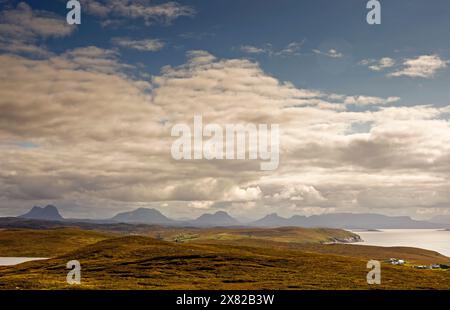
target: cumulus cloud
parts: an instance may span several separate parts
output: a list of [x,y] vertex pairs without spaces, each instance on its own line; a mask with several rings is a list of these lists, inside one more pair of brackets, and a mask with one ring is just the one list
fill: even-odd
[[284,187],[281,191],[274,194],[271,198],[277,201],[286,200],[297,202],[306,202],[310,204],[320,203],[326,200],[323,196],[317,189],[312,186],[309,186],[301,184],[289,184]]
[[40,57],[46,57],[51,55],[51,53],[46,46],[23,41],[19,40],[4,38],[0,40],[0,50],[5,52],[21,54],[25,54],[34,55]]
[[403,67],[397,71],[391,73],[387,76],[394,77],[410,77],[417,78],[415,77],[426,78],[433,78],[438,70],[446,68],[449,62],[442,59],[437,55],[425,55],[415,58],[405,59],[403,62]]
[[70,35],[76,28],[67,24],[64,18],[50,12],[38,10],[33,10],[26,2],[19,2],[15,8],[9,8],[0,12],[0,50],[9,52],[31,54],[41,56],[48,56],[50,53],[39,41],[50,38],[58,38]]
[[370,59],[366,59],[362,60],[359,64],[365,66],[367,66],[370,70],[375,71],[382,71],[388,68],[390,68],[394,66],[396,62],[395,60],[389,57],[384,57],[378,60]]
[[24,2],[20,2],[16,8],[2,11],[0,17],[0,34],[3,36],[12,36],[33,39],[37,37],[42,37],[46,38],[53,37],[63,37],[68,35],[74,31],[74,27],[70,26],[66,23],[65,19],[54,14],[46,11],[33,10],[29,5]]
[[262,194],[261,190],[258,186],[254,187],[242,188],[235,186],[226,194],[225,200],[232,201],[254,201],[260,199]]

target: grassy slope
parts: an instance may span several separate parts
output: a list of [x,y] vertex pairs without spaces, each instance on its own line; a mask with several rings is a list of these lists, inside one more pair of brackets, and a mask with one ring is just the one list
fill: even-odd
[[101,232],[83,230],[74,228],[59,228],[57,229],[42,230],[24,229],[14,229],[0,230],[0,256],[17,257],[52,257],[66,253],[79,248],[115,236],[112,234]]
[[[82,246],[95,243],[102,240],[116,236],[125,234],[122,230],[119,233],[100,230],[96,231],[70,227],[68,228],[42,229],[37,230],[29,229],[12,229],[0,230],[0,256],[48,257],[52,257],[78,249]],[[313,229],[291,228],[265,229],[230,229],[224,228],[208,229],[149,227],[143,230],[139,230],[136,234],[141,234],[158,239],[169,241],[173,241],[178,240],[182,242],[205,241],[229,241],[245,239],[250,239],[256,241],[261,240],[270,240],[282,242],[310,243],[327,242],[333,239],[344,239],[349,237],[356,236],[353,233],[337,229]],[[136,232],[129,232],[126,234],[133,234]]]
[[450,265],[450,258],[444,256],[437,252],[433,251],[409,247],[382,247],[362,245],[344,244],[334,244],[336,245],[324,246],[316,245],[300,246],[297,248],[307,251],[340,255],[364,258],[366,259],[387,260],[390,258],[394,258],[403,259],[412,264],[437,264],[435,263]]
[[[0,288],[7,289],[16,288],[33,289],[69,288],[65,282],[66,272],[65,265],[68,260],[78,259],[82,265],[82,288],[87,289],[369,289],[365,279],[367,272],[366,266],[367,260],[362,258],[309,252],[301,249],[284,246],[273,247],[255,246],[255,244],[241,245],[218,240],[184,243],[167,242],[140,236],[128,236],[101,241],[48,261],[29,262],[18,266],[0,268]],[[450,289],[450,271],[439,271],[417,270],[407,267],[383,265],[382,278],[382,286],[377,286],[378,289],[424,289],[429,288]],[[274,241],[262,241],[270,244]],[[260,245],[261,240],[255,242]]]
[[257,240],[268,240],[282,242],[311,243],[323,243],[335,240],[344,240],[348,238],[357,237],[357,235],[348,231],[337,229],[320,228],[314,229],[309,229],[293,227],[284,227],[280,228],[207,228],[203,229],[189,228],[153,228],[145,234],[150,237],[157,238],[167,241],[173,241],[178,240],[183,242],[204,241],[212,241],[216,240],[225,241],[230,241],[246,239]]
[[355,236],[355,234],[344,230],[323,228],[311,229],[287,227],[269,229],[255,228],[225,229],[181,230],[175,229],[153,231],[146,234],[149,236],[162,238],[167,241],[181,240],[184,242],[207,243],[217,243],[267,248],[294,249],[317,253],[338,255],[363,258],[368,260],[373,259],[383,261],[393,257],[406,260],[409,262],[419,264],[427,264],[440,263],[450,265],[450,258],[444,256],[436,252],[422,249],[406,247],[387,247],[367,246],[348,244],[322,244],[334,240],[344,240]]
[[[366,259],[367,260],[373,259],[383,261],[393,258],[403,259],[413,264],[433,264],[437,263],[450,265],[450,258],[442,255],[436,252],[417,248],[405,247],[383,247],[362,245],[350,244],[330,244],[308,243],[284,242],[279,242],[271,240],[267,240],[256,242],[250,239],[241,239],[228,242],[230,244],[245,246],[250,246],[274,249],[298,250],[306,252],[328,254]],[[221,243],[228,243],[226,240]]]

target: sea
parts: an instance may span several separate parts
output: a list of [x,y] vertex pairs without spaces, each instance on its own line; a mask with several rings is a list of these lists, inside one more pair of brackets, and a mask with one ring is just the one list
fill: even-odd
[[0,266],[10,266],[19,264],[30,261],[39,260],[44,260],[48,258],[40,258],[22,257],[0,257]]
[[441,229],[381,229],[383,230],[371,231],[353,231],[357,234],[365,241],[356,244],[365,245],[370,245],[388,247],[402,246],[420,248],[435,251],[450,258],[450,231]]

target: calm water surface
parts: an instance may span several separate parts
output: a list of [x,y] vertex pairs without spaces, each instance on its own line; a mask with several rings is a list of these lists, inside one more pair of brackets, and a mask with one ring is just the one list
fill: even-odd
[[0,266],[8,266],[15,265],[29,261],[40,260],[44,260],[48,258],[40,258],[22,257],[0,257]]
[[369,245],[390,247],[397,246],[403,246],[421,248],[436,251],[446,256],[450,257],[450,231],[439,230],[433,229],[434,230],[422,229],[390,229],[388,230],[381,230],[378,232],[367,232],[355,231],[356,234],[360,235],[365,242],[357,243],[363,245]]

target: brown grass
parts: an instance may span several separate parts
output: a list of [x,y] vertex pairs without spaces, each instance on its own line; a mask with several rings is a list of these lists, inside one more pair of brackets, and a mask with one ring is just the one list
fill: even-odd
[[[70,288],[91,289],[263,289],[436,289],[450,289],[450,271],[417,270],[410,267],[400,267],[382,264],[382,286],[369,287],[366,282],[366,268],[367,258],[383,248],[372,247],[366,252],[365,246],[342,247],[320,245],[302,248],[309,245],[248,238],[233,240],[219,240],[212,238],[185,243],[176,243],[140,236],[128,236],[106,239],[83,247],[47,261],[30,262],[16,266],[0,268],[0,289],[66,289]],[[66,284],[66,262],[73,259],[80,260],[82,267],[82,285],[78,287],[71,287]],[[403,252],[399,248],[396,253],[404,255],[410,250]],[[418,249],[416,255],[428,256],[427,252],[420,254]]]

